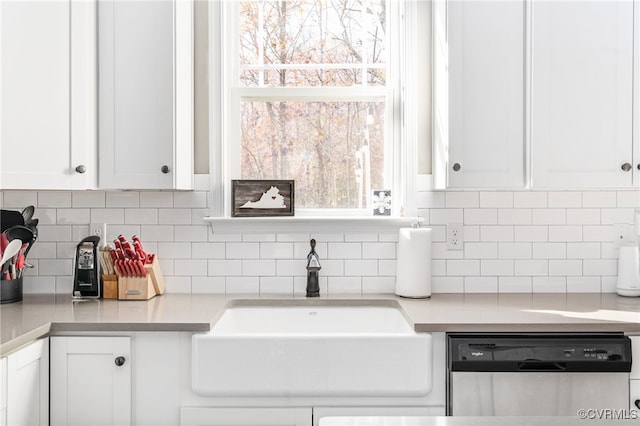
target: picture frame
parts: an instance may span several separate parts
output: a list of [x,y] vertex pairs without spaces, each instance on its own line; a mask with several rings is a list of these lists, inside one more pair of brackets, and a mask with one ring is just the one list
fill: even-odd
[[232,217],[258,217],[281,216],[294,216],[295,192],[295,187],[294,180],[232,180]]

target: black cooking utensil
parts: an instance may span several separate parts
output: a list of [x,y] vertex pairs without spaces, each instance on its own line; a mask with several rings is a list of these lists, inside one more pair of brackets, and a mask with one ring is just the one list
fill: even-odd
[[25,224],[31,220],[33,216],[35,209],[35,207],[31,205],[24,208],[21,214],[23,216],[24,222]]
[[5,233],[9,241],[11,241],[15,239],[19,239],[23,243],[30,243],[34,240],[34,235],[33,231],[29,227],[22,225],[17,225],[10,228],[5,231]]
[[20,212],[11,210],[6,210],[2,209],[0,212],[0,232],[3,232],[8,229],[14,226],[19,225],[24,225],[24,218]]

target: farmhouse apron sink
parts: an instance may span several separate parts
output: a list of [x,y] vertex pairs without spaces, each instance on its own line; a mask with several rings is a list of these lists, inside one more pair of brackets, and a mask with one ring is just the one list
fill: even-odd
[[431,335],[414,331],[394,301],[345,301],[329,300],[273,301],[238,301],[226,309],[209,333],[194,335],[192,339],[192,387],[197,394],[208,396],[282,397],[403,396],[422,396],[430,393],[432,380],[432,348]]

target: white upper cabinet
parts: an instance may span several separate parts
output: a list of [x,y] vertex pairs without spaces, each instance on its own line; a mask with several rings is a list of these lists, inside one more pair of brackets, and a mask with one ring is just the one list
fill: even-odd
[[536,187],[627,187],[632,185],[634,164],[632,132],[634,7],[633,0],[609,0],[603,1],[532,1],[531,125],[532,171],[532,185]]
[[82,189],[94,187],[97,175],[95,154],[96,138],[96,65],[95,3],[91,1],[57,1],[1,1],[0,7],[0,189]]
[[100,0],[98,8],[99,48],[99,150],[100,168],[98,181],[101,189],[192,189],[193,181],[193,2],[177,0],[150,1]]
[[524,0],[486,1],[449,1],[447,9],[449,123],[448,127],[449,145],[447,171],[447,186],[452,188],[479,187],[523,187],[525,183],[524,90],[525,4]]

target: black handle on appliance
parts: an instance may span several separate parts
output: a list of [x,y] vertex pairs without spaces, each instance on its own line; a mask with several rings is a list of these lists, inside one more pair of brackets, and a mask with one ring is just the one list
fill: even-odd
[[533,360],[527,360],[518,363],[517,366],[518,371],[562,371],[566,370],[566,363],[554,362],[548,362]]
[[639,410],[640,408],[640,399],[636,399],[634,402],[634,404]]

